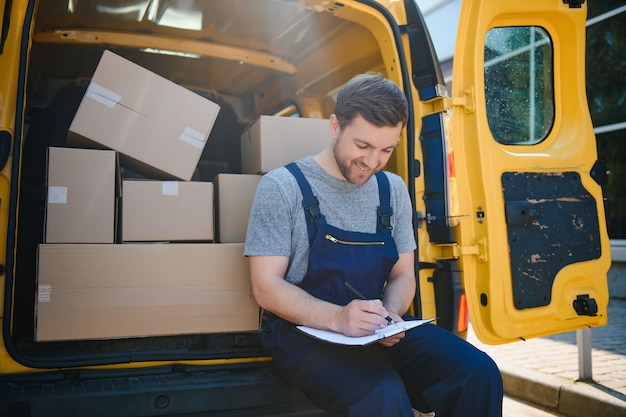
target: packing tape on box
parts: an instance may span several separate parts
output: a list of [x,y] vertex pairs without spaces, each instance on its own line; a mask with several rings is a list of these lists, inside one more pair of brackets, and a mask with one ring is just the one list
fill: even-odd
[[190,144],[195,147],[199,149],[203,149],[205,141],[205,135],[198,131],[187,126],[179,137],[183,141]]
[[177,181],[164,181],[162,184],[162,195],[169,196],[178,196],[179,192],[179,186]]
[[38,301],[41,303],[46,302],[50,302],[51,298],[51,285],[47,284],[40,284],[38,287]]
[[101,103],[110,108],[112,108],[121,100],[122,96],[93,82],[91,82],[88,87],[86,92],[86,96]]
[[60,186],[48,186],[48,203],[53,204],[66,204],[67,202],[68,188]]

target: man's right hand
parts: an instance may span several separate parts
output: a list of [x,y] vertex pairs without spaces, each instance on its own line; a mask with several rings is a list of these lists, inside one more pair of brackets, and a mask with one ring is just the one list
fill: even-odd
[[341,309],[339,315],[340,330],[344,335],[355,337],[371,335],[377,330],[385,327],[389,324],[386,318],[389,314],[380,300],[353,300]]

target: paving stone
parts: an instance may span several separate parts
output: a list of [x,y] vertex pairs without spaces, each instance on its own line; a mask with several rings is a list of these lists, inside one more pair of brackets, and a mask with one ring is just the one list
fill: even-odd
[[502,345],[485,345],[477,339],[470,326],[467,340],[490,355],[502,371],[506,394],[572,417],[604,416],[603,417],[626,416],[626,300],[611,299],[608,309],[609,323],[605,326],[591,329],[592,350],[591,354],[592,368],[592,377],[590,381],[579,382],[579,363],[576,331]]

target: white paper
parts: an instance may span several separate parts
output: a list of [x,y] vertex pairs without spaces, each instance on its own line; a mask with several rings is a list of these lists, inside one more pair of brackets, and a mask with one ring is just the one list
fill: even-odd
[[179,192],[179,186],[177,181],[163,181],[162,186],[162,195],[169,196],[178,196]]
[[68,188],[59,186],[48,186],[48,203],[53,204],[67,204]]
[[415,320],[399,322],[389,325],[383,329],[377,330],[373,335],[358,337],[352,337],[331,331],[317,329],[305,326],[295,326],[301,331],[315,338],[332,343],[347,345],[367,345],[392,336],[409,330],[424,324],[432,322],[435,318],[430,319]]
[[51,300],[51,285],[47,284],[40,284],[38,287],[38,301],[41,303],[46,302],[50,302]]

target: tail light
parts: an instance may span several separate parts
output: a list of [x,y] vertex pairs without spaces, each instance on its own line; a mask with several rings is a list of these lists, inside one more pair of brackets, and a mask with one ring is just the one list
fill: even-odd
[[467,331],[469,318],[468,315],[468,308],[466,296],[467,295],[463,294],[459,297],[457,309],[458,316],[457,317],[457,329],[458,333],[463,333]]

